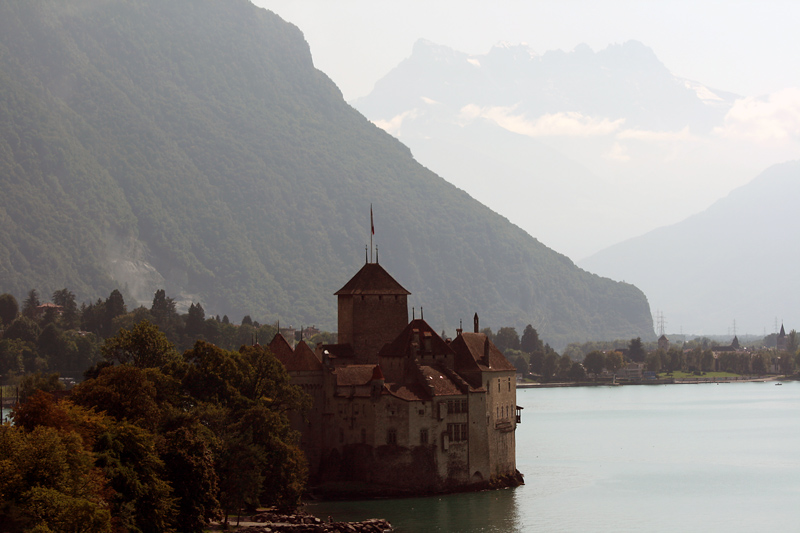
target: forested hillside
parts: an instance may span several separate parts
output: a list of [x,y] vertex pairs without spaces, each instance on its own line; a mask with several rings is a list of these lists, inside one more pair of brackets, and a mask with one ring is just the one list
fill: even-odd
[[44,0],[33,2],[2,0],[0,6],[0,290],[21,297],[34,287],[44,295],[67,286],[82,301],[94,300],[119,287],[128,302],[150,303],[159,287],[186,304],[198,301],[210,313],[335,329],[335,293],[360,266],[369,236],[369,206],[373,203],[380,262],[412,293],[411,306],[424,306],[428,322],[451,333],[477,310],[485,326],[533,324],[554,346],[571,341],[653,336],[647,299],[636,287],[591,275],[415,162],[408,149],[347,105],[335,85],[312,65],[311,54],[299,29],[244,0]]

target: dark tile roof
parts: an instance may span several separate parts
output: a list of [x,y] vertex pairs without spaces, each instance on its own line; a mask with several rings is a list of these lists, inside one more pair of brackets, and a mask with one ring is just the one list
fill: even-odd
[[290,370],[303,371],[314,371],[322,369],[322,363],[321,362],[310,348],[304,341],[300,341],[295,348],[292,368],[286,368]]
[[456,371],[472,371],[476,370],[487,371],[515,371],[515,368],[495,345],[482,333],[463,333],[451,342],[450,347],[457,353],[456,364]]
[[379,356],[388,357],[406,357],[413,358],[417,356],[419,350],[413,345],[416,339],[421,349],[424,349],[426,339],[430,339],[431,349],[427,354],[444,355],[454,355],[453,351],[447,343],[422,319],[416,319],[411,321],[395,340],[383,347],[379,352]]
[[318,345],[316,351],[324,359],[324,352],[328,351],[328,357],[333,360],[332,362],[336,364],[346,364],[354,359],[355,355],[351,344],[347,343],[348,344],[326,344]]
[[464,394],[457,384],[452,381],[449,376],[437,368],[423,365],[420,368],[422,374],[427,383],[432,386],[434,396],[453,395],[460,395]]
[[404,288],[382,267],[376,263],[367,263],[334,295],[410,295],[411,293]]
[[283,366],[287,366],[293,357],[294,353],[291,347],[282,335],[278,333],[273,338],[268,345],[269,348],[273,355],[285,365]]
[[376,365],[370,363],[365,365],[349,365],[338,367],[334,370],[337,386],[356,386],[369,384],[373,377]]
[[399,399],[407,401],[427,401],[431,399],[430,396],[423,386],[415,383],[406,384],[394,383],[387,383],[385,386],[385,392]]
[[273,354],[284,366],[289,371],[314,371],[323,369],[321,363],[304,341],[298,343],[294,351],[282,335],[277,334],[268,345]]

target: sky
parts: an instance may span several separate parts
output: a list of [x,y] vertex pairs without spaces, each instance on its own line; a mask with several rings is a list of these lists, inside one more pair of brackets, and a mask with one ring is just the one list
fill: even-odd
[[492,1],[455,0],[254,0],[254,4],[273,11],[302,30],[310,46],[315,66],[327,74],[341,89],[347,101],[369,94],[375,82],[411,53],[413,43],[421,37],[466,53],[483,54],[499,42],[526,43],[538,53],[559,49],[568,51],[585,42],[596,52],[614,43],[638,40],[650,47],[674,75],[700,82],[710,87],[744,96],[761,96],[790,87],[800,87],[800,73],[796,58],[800,57],[800,40],[797,36],[797,22],[800,18],[800,1],[737,1],[557,0],[539,1],[503,0]]

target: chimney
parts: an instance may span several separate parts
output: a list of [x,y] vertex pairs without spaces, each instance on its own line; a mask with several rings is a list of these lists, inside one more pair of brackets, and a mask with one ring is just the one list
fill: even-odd
[[476,311],[476,313],[474,315],[474,333],[479,333],[479,318]]

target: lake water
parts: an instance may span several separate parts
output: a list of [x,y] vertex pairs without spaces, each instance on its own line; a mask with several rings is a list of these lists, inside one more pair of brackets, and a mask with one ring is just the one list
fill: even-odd
[[532,389],[518,389],[518,404],[524,407],[522,424],[517,429],[517,465],[527,484],[515,489],[424,498],[313,504],[309,510],[320,517],[332,516],[336,520],[358,520],[375,517],[387,518],[398,532],[452,531],[457,532],[634,532],[717,532],[793,531],[800,529],[800,383],[790,382],[780,386],[768,382],[758,383]]

